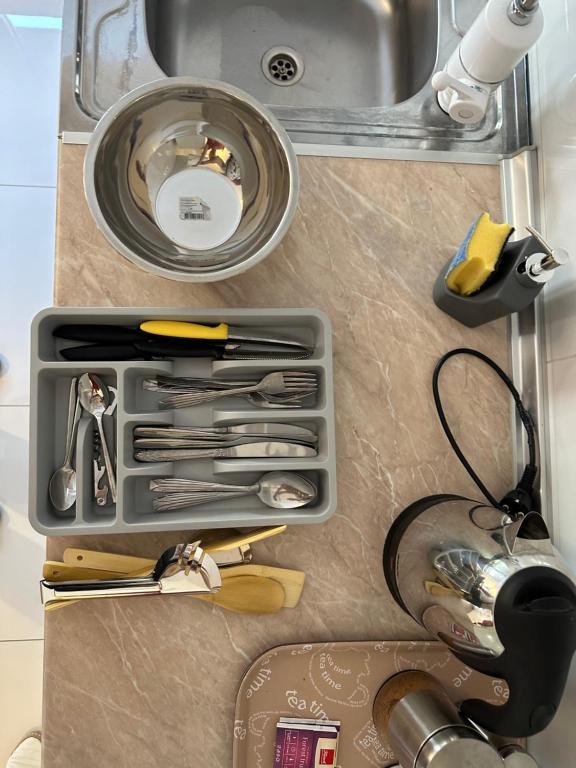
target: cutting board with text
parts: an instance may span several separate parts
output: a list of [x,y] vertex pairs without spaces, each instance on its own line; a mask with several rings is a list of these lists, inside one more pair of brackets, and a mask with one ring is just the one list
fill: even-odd
[[234,730],[233,768],[273,768],[276,724],[281,716],[341,720],[338,763],[343,768],[383,768],[396,762],[389,746],[378,738],[372,719],[373,700],[382,684],[392,675],[410,669],[426,671],[438,679],[455,703],[467,698],[482,698],[494,704],[504,704],[508,695],[507,683],[477,673],[460,662],[439,642],[372,641],[352,643],[343,642],[280,646],[270,650],[254,662],[245,675],[237,696]]

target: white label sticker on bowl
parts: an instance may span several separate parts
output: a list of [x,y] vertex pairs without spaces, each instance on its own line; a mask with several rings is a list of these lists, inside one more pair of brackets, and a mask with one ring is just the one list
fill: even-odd
[[207,221],[211,220],[211,210],[209,206],[198,197],[181,197],[179,201],[179,216],[181,220],[202,221]]
[[242,215],[241,188],[224,175],[208,168],[186,168],[169,177],[159,188],[155,203],[156,223],[165,235],[176,244],[190,250],[206,250],[216,248],[227,242],[234,234],[239,226]]

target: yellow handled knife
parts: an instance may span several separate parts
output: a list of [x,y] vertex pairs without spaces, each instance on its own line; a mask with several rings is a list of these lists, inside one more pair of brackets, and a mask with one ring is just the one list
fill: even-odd
[[311,353],[314,348],[297,339],[264,333],[253,329],[249,331],[223,323],[213,326],[189,322],[156,320],[158,321],[146,321],[140,324],[140,330],[149,334],[177,338],[223,342],[228,341],[236,341],[255,344],[270,344],[301,349]]

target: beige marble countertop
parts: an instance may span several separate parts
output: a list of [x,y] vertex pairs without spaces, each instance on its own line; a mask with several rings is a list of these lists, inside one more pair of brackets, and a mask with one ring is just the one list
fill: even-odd
[[[451,451],[436,419],[429,383],[434,365],[441,353],[460,345],[476,347],[507,366],[507,325],[500,321],[476,330],[467,330],[437,310],[431,299],[431,286],[440,267],[453,253],[474,217],[483,209],[499,216],[499,183],[497,167],[357,159],[301,158],[302,191],[299,211],[290,232],[276,252],[256,268],[230,281],[208,285],[183,284],[152,277],[115,254],[96,230],[82,196],[82,146],[64,146],[60,158],[55,302],[59,305],[100,306],[263,307],[273,306],[320,307],[330,316],[334,329],[339,505],[332,520],[321,526],[295,526],[278,538],[254,546],[255,561],[306,570],[308,578],[299,608],[264,617],[241,616],[180,597],[85,601],[47,615],[45,635],[44,768],[142,768],[203,763],[211,768],[230,768],[235,696],[245,669],[262,651],[279,644],[314,641],[422,638],[426,635],[393,604],[383,577],[381,559],[385,534],[394,516],[417,497],[441,491],[478,494]],[[510,403],[500,384],[479,363],[457,360],[443,378],[447,413],[472,461],[496,494],[504,491],[511,478]],[[180,538],[173,534],[50,539],[49,556],[54,559],[70,544],[153,556]]]

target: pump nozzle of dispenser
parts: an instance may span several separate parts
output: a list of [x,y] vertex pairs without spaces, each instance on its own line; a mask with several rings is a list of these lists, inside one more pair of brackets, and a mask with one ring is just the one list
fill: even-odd
[[545,283],[552,277],[553,270],[568,263],[570,257],[567,251],[562,248],[552,248],[544,239],[540,233],[531,226],[526,226],[528,231],[541,247],[543,252],[530,254],[522,266],[524,274],[533,281],[539,283]]

